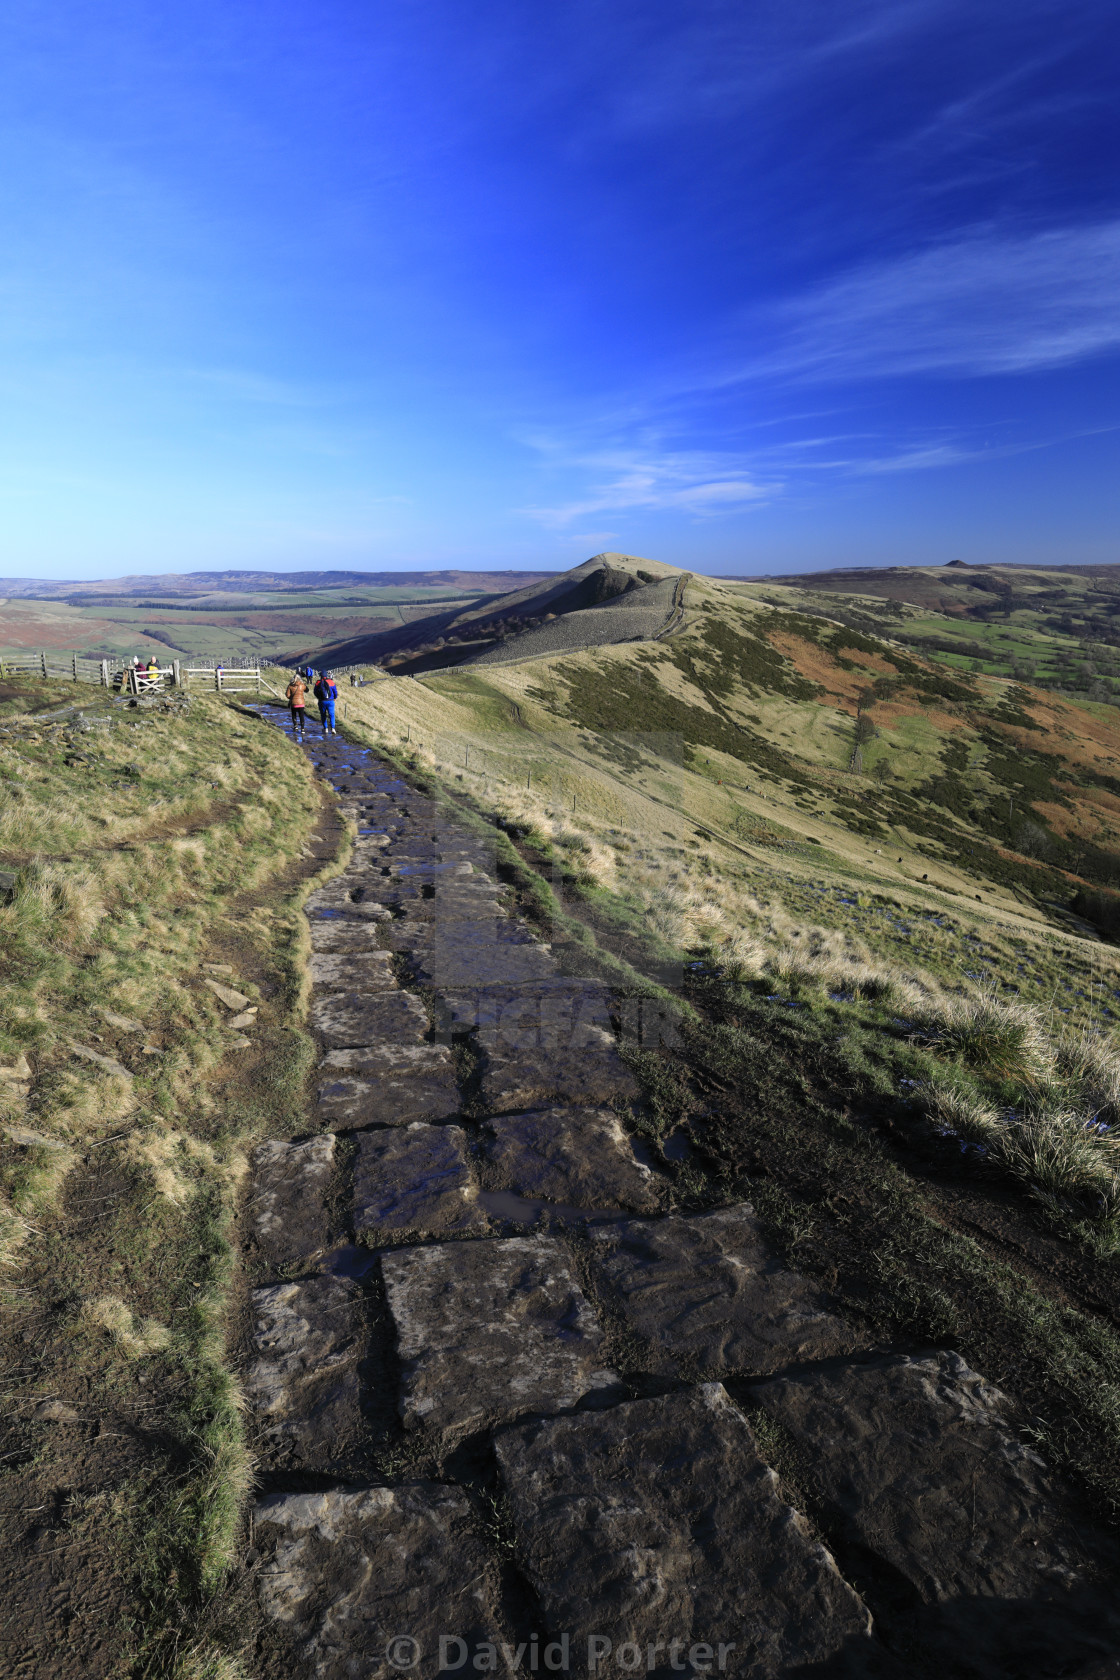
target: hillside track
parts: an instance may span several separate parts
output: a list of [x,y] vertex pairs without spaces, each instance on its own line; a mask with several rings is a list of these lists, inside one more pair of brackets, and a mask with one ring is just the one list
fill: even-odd
[[[663,1005],[563,971],[542,929],[516,912],[496,845],[366,749],[334,737],[302,747],[358,826],[350,864],[308,900],[312,1024],[321,1048],[315,1107],[256,1153],[247,1207],[248,1328],[240,1355],[260,1473],[248,1556],[261,1618],[254,1659],[260,1675],[419,1676],[540,1666],[580,1674],[718,1672],[761,1679],[802,1672],[876,1676],[1106,1674],[1120,1649],[1120,1619],[1095,1579],[1107,1543],[1070,1515],[1063,1490],[1016,1436],[1013,1404],[949,1346],[885,1347],[861,1316],[783,1258],[743,1192],[691,1213],[671,1161],[642,1137],[650,1097],[630,1067],[681,1050]],[[784,1451],[806,1466],[807,1500],[777,1479],[771,1458]]]

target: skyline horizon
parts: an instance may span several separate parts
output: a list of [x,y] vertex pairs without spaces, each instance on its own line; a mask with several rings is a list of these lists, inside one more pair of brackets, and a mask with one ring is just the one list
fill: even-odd
[[[638,556],[622,550],[603,550],[567,566],[454,567],[309,568],[298,566],[222,567],[198,568],[169,572],[132,572],[86,577],[55,577],[7,576],[0,571],[0,586],[76,586],[120,584],[156,585],[167,579],[186,580],[271,578],[328,580],[336,577],[359,587],[363,580],[379,579],[383,588],[418,577],[435,579],[463,577],[526,578],[562,575],[596,559],[618,557],[671,565],[655,556]],[[716,580],[752,582],[783,581],[790,578],[839,576],[879,571],[936,570],[948,567],[972,569],[1010,569],[1044,571],[1087,571],[1120,570],[1120,561],[1039,563],[969,561],[956,557],[950,560],[916,565],[905,562],[808,568],[785,572],[752,572],[708,571],[696,565],[679,568]],[[307,582],[308,589],[333,587],[328,581]],[[367,582],[365,587],[379,587],[374,582]]]

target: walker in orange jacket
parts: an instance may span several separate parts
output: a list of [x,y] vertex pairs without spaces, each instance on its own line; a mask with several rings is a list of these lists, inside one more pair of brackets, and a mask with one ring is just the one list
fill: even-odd
[[303,681],[298,676],[287,686],[286,697],[290,706],[294,736],[302,741],[304,734],[306,702],[306,690]]

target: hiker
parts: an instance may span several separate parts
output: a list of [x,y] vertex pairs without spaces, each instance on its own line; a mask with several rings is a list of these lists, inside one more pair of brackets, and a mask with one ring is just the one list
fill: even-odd
[[338,687],[328,672],[321,672],[319,679],[315,685],[314,692],[319,703],[324,735],[337,733],[335,722],[335,706],[338,696]]
[[306,688],[301,674],[297,674],[286,690],[286,697],[290,707],[293,730],[293,738],[302,742],[304,738],[306,699]]

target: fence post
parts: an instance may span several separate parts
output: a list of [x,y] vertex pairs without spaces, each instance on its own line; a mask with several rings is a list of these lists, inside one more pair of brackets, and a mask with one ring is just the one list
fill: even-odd
[[44,680],[47,676],[47,668],[45,650],[41,650],[40,656],[41,664],[41,673]]
[[72,680],[76,683],[78,679],[77,660],[77,655],[72,655]]
[[181,687],[181,672],[180,661],[177,659],[173,661],[173,685],[177,688]]
[[222,671],[219,665],[215,669],[216,691],[220,694],[222,690]]
[[109,680],[108,659],[102,659],[100,663],[100,679],[101,685],[107,688],[110,686]]

